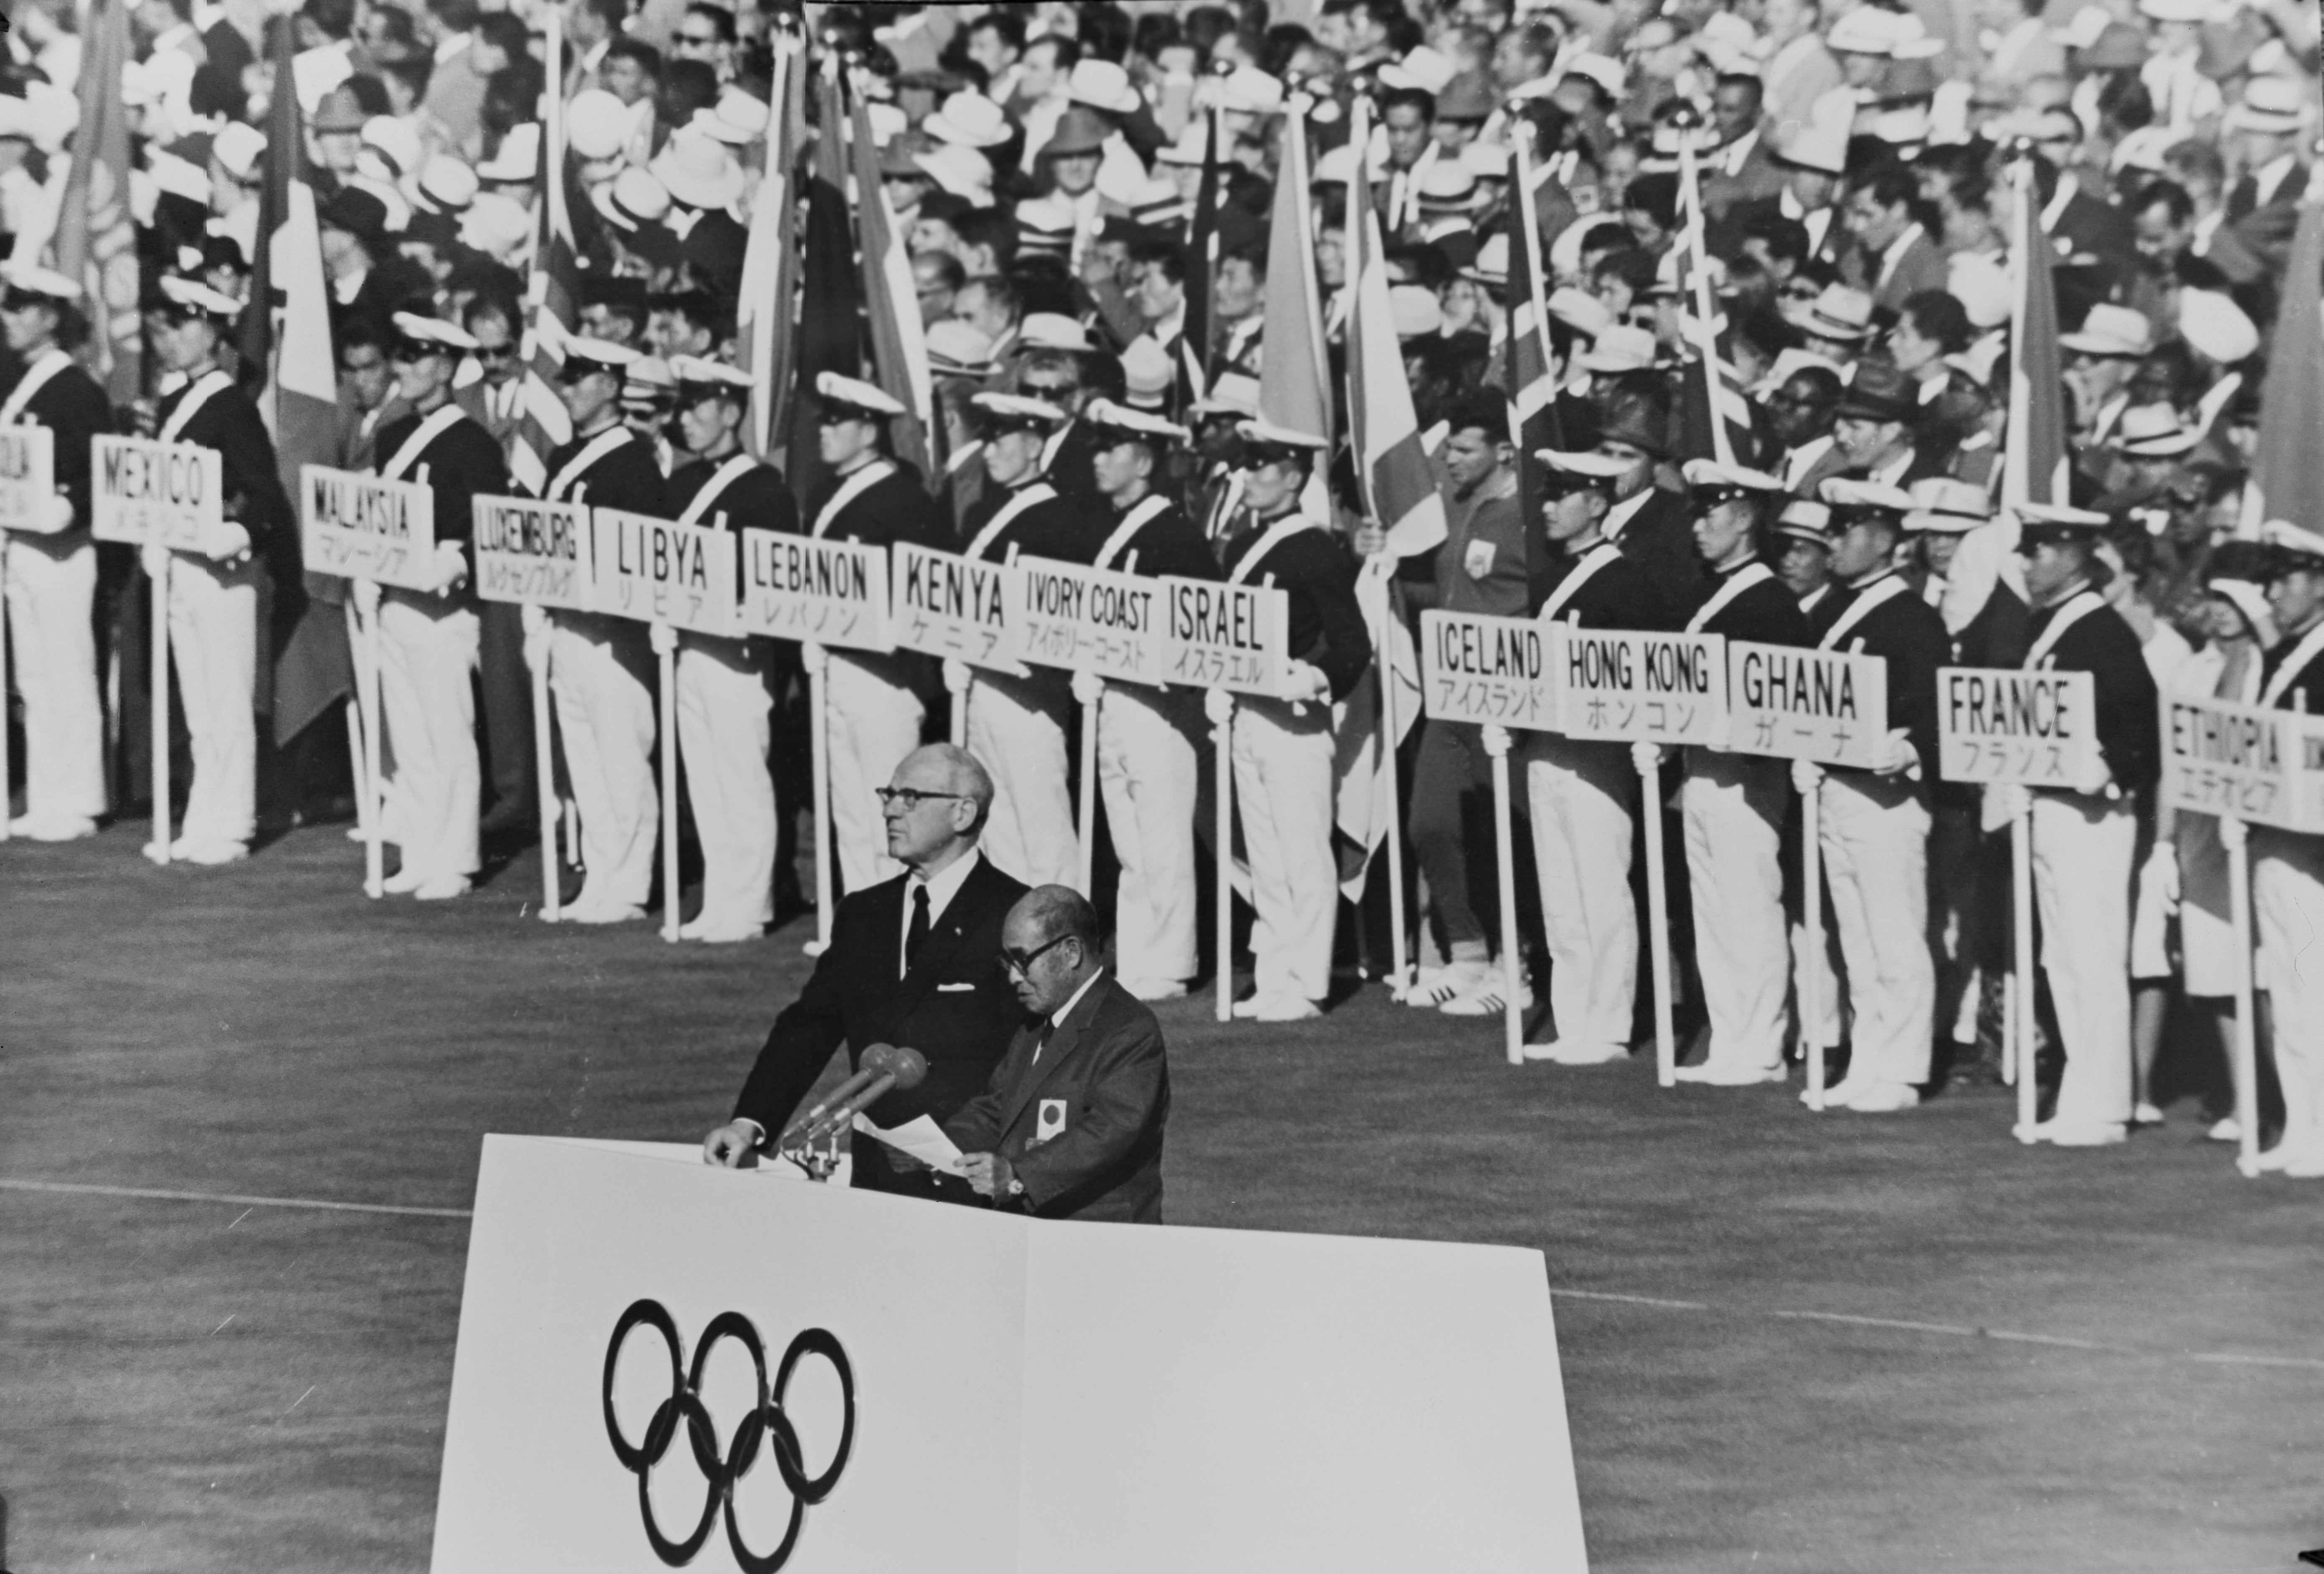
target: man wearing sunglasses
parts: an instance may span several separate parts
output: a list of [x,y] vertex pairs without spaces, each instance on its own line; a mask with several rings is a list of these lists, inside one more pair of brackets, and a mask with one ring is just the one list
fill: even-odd
[[1033,890],[1012,906],[1004,923],[1000,962],[1028,1020],[1017,1029],[985,1091],[945,1123],[946,1135],[963,1150],[968,1186],[1000,1210],[1089,1221],[1162,1223],[1162,1146],[1170,1099],[1165,1043],[1153,1012],[1108,975],[1094,908],[1072,888],[1050,884]]
[[[942,1124],[982,1092],[1024,1015],[997,958],[1004,947],[1004,921],[1027,888],[982,856],[978,845],[992,800],[991,778],[967,750],[938,743],[910,752],[878,795],[888,852],[906,872],[844,897],[834,917],[832,938],[799,997],[777,1017],[728,1121],[705,1137],[705,1161],[729,1168],[754,1164],[821,1076],[835,1049],[846,1045],[852,1069],[871,1045],[884,1043],[918,1050],[927,1061],[927,1075],[915,1089],[892,1091],[866,1111],[872,1122],[890,1129],[924,1114]],[[933,1174],[866,1137],[853,1143],[853,1185],[934,1198],[943,1194]]]
[[480,774],[470,674],[478,661],[479,629],[464,545],[473,537],[473,498],[508,491],[507,471],[498,444],[451,396],[456,368],[476,343],[463,328],[431,316],[394,313],[391,360],[409,412],[380,431],[378,474],[387,479],[422,482],[432,489],[437,584],[428,591],[359,584],[356,593],[380,620],[382,697],[395,752],[401,866],[385,889],[426,900],[446,900],[466,894],[479,866]]

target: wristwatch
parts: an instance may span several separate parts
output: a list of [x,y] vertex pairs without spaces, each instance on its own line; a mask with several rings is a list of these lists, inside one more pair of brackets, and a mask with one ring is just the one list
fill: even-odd
[[1008,1187],[1006,1195],[1012,1200],[1021,1198],[1025,1192],[1025,1188],[1021,1181],[1012,1175]]

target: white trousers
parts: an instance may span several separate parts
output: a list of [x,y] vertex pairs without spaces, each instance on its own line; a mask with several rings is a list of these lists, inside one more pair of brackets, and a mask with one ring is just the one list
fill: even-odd
[[609,626],[613,620],[558,612],[551,641],[551,685],[570,784],[579,809],[586,880],[575,906],[643,907],[650,897],[659,824],[659,795],[650,757],[656,736],[656,700],[643,657],[623,645]]
[[1783,760],[1691,749],[1681,798],[1697,957],[1711,1030],[1707,1064],[1738,1072],[1773,1070],[1783,1064],[1790,951],[1783,905],[1781,827],[1791,785]]
[[1098,713],[1098,773],[1112,842],[1120,863],[1115,940],[1118,975],[1127,980],[1158,982],[1190,980],[1196,973],[1198,907],[1194,822],[1200,800],[1201,753],[1194,737],[1188,690],[1175,695],[1132,686],[1111,685],[1102,696]]
[[2271,959],[2270,975],[2264,981],[2272,993],[2274,1061],[2286,1109],[2282,1142],[2309,1149],[2324,1143],[2324,838],[2254,826],[2250,833],[2255,918],[2261,952]]
[[875,793],[889,784],[898,765],[919,745],[926,708],[916,693],[869,663],[834,652],[825,676],[826,742],[830,812],[844,891],[861,891],[902,872],[902,865],[886,855],[886,828]]
[[177,552],[170,566],[168,613],[172,660],[191,743],[193,774],[180,837],[189,844],[213,848],[250,842],[254,833],[256,736],[254,709],[258,644],[258,566],[252,561],[235,568]]
[[1918,1086],[1928,1082],[1936,995],[1935,972],[1927,934],[1926,856],[1931,815],[1905,780],[1834,773],[1826,778],[1821,793],[1819,837],[1844,967],[1852,1025],[1849,1082]]
[[1286,702],[1239,697],[1232,724],[1231,759],[1251,880],[1255,920],[1251,936],[1257,996],[1322,1001],[1328,993],[1339,895],[1337,868],[1333,851],[1334,742],[1328,707],[1310,704],[1297,715]]
[[2032,794],[2031,863],[2040,926],[2042,962],[2067,1059],[2053,1112],[2061,1125],[2125,1125],[2132,1113],[2131,998],[2128,976],[2137,817],[2130,804],[2080,795],[2039,791]]
[[743,642],[687,636],[677,656],[677,720],[688,796],[704,859],[703,900],[697,922],[708,932],[724,934],[761,928],[773,917],[772,888],[778,824],[772,780],[768,766],[771,704],[761,664]]
[[1035,888],[1054,884],[1079,888],[1080,879],[1079,842],[1069,780],[1073,767],[1066,742],[1065,695],[1024,680],[978,671],[964,700],[967,706],[966,746],[992,778],[995,794],[982,838],[983,851],[999,868]]
[[1631,1041],[1641,929],[1629,879],[1639,780],[1627,745],[1529,734],[1523,743],[1526,791],[1546,944],[1551,962],[1549,987],[1556,1041],[1566,1045],[1628,1045]]
[[104,732],[92,614],[97,568],[95,545],[85,533],[60,543],[54,538],[11,533],[5,537],[6,599],[14,679],[24,710],[26,814],[38,820],[60,823],[96,819],[107,810],[103,763]]
[[481,786],[472,677],[478,660],[480,623],[476,612],[445,598],[391,589],[383,592],[381,606],[381,695],[388,734],[395,742],[399,841],[405,870],[429,878],[471,876],[480,868],[478,818]]

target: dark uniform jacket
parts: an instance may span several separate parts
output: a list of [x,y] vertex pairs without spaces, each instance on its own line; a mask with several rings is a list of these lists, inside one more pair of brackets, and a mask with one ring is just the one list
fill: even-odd
[[[401,480],[424,483],[432,489],[435,541],[466,543],[473,540],[473,498],[479,494],[506,494],[511,488],[501,448],[484,428],[466,415],[438,434],[401,473]],[[381,429],[374,451],[374,468],[381,472],[398,456],[424,418],[410,412]],[[473,575],[455,594],[465,603],[474,604]]]
[[[607,436],[604,430],[569,441],[552,451],[546,465],[548,501],[580,502],[593,508],[604,507],[659,518],[669,518],[666,485],[651,446],[623,428],[614,427],[625,438],[569,477],[564,474],[568,465],[594,442]],[[561,611],[554,614],[559,625],[613,642],[632,663],[641,661],[649,636],[645,623],[605,613]]]
[[[900,967],[908,874],[844,897],[835,916],[831,942],[798,999],[778,1016],[738,1100],[733,1114],[759,1123],[771,1146],[837,1047],[846,1045],[852,1071],[873,1043],[915,1049],[927,1060],[927,1077],[915,1089],[891,1091],[867,1111],[872,1122],[890,1128],[925,1114],[943,1123],[982,1091],[1024,1014],[997,961],[1004,917],[1027,888],[982,857],[934,922],[909,971]],[[884,1160],[882,1146],[865,1137],[855,1145],[854,1184],[880,1190],[932,1191],[924,1176],[908,1180]]]
[[[220,454],[226,518],[242,525],[250,537],[252,556],[263,565],[272,584],[268,655],[281,653],[306,607],[300,536],[292,506],[282,486],[274,446],[255,405],[239,389],[229,385],[213,393],[198,408],[173,440],[211,447]],[[159,421],[165,426],[195,384],[189,382],[160,400]]]
[[[1708,618],[1694,631],[1719,635],[1728,640],[1775,645],[1805,646],[1812,642],[1807,618],[1801,611],[1797,600],[1779,579],[1771,575],[1742,590]],[[1714,597],[1738,575],[1757,566],[1755,561],[1722,575],[1712,589]]]
[[[810,492],[800,512],[799,528],[806,534],[884,548],[899,540],[936,549],[959,549],[943,505],[928,494],[917,469],[892,460],[881,460],[888,473],[842,505],[819,532],[816,522],[848,478],[825,472]],[[942,693],[938,665],[931,657],[900,649],[890,654],[846,651],[844,659],[891,684],[912,689],[931,703]]]
[[[2035,665],[2039,670],[2086,671],[2093,675],[2097,728],[2101,751],[2115,786],[2126,797],[2146,792],[2159,780],[2161,759],[2157,691],[2136,633],[2113,607],[2101,603],[2072,621]],[[2034,612],[2028,626],[2029,642],[2037,647],[2046,629],[2077,597]]]
[[1041,474],[1061,495],[1073,500],[1103,502],[1095,480],[1094,457],[1106,440],[1099,428],[1090,422],[1075,419],[1063,428],[1063,435]]
[[[1919,758],[1918,791],[1925,800],[1938,776],[1936,671],[1950,659],[1950,645],[1941,616],[1906,585],[1857,620],[1831,648],[1842,652],[1880,657],[1886,661],[1887,723],[1890,729],[1904,728]],[[1809,615],[1810,630],[1820,644],[1860,598],[1895,575],[1891,573],[1853,591],[1835,585]],[[1833,766],[1826,769],[1835,775],[1862,780],[1877,775],[1869,770]]]
[[[74,514],[72,531],[86,532],[91,526],[90,483],[90,437],[112,430],[113,412],[105,392],[77,362],[51,375],[29,398],[23,411],[23,419],[53,431],[53,478],[58,490],[70,501]],[[5,386],[0,386],[1,401],[22,382],[23,368],[12,366]]]
[[1654,631],[1668,629],[1662,598],[1644,567],[1611,543],[1602,543],[1565,557],[1554,566],[1546,584],[1546,596],[1536,615],[1545,614],[1570,577],[1589,570],[1587,578],[1559,605],[1551,621],[1583,628]]
[[[723,514],[725,529],[738,534],[744,527],[798,534],[798,521],[797,504],[779,471],[758,464],[736,475],[709,502],[696,522],[709,528],[717,526]],[[672,519],[680,517],[726,462],[723,459],[694,459],[678,466],[666,482],[667,499]]]
[[1222,572],[1202,532],[1176,503],[1166,503],[1108,554],[1103,549],[1130,511],[1101,510],[1097,517],[1084,520],[1087,548],[1084,559],[1100,567],[1150,577],[1167,575],[1201,580],[1219,580]]
[[1711,592],[1710,577],[1693,542],[1692,510],[1685,497],[1656,487],[1646,503],[1621,523],[1613,536],[1622,553],[1641,566],[1661,602],[1660,621],[1650,626],[1665,629],[1682,626]]
[[1164,1038],[1155,1015],[1107,973],[1094,980],[1054,1028],[1045,1021],[1019,1027],[983,1093],[945,1123],[946,1133],[964,1152],[994,1152],[1006,1158],[1025,1192],[1014,1204],[1039,1217],[1143,1223],[1162,1223],[1162,1149],[1170,1099]]
[[[1028,503],[1003,525],[976,556],[980,561],[1006,563],[1013,547],[1019,554],[1070,562],[1086,562],[1093,548],[1081,546],[1086,531],[1081,522],[1087,505],[1069,500],[1051,483],[1047,498]],[[978,537],[999,512],[1023,494],[1027,487],[1003,489],[991,486],[963,513],[958,550],[966,555]],[[1028,485],[1043,484],[1038,479]]]
[[1361,677],[1373,655],[1370,633],[1354,593],[1357,568],[1347,552],[1319,525],[1282,537],[1260,557],[1253,557],[1271,521],[1258,522],[1230,547],[1225,566],[1241,583],[1281,588],[1288,593],[1287,647],[1291,658],[1313,664],[1325,675],[1333,700],[1344,699]]

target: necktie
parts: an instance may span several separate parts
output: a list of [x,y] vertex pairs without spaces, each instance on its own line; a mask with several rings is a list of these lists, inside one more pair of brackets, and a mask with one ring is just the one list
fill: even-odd
[[1031,1063],[1037,1065],[1055,1029],[1056,1024],[1054,1019],[1045,1019],[1037,1036],[1036,1045]]
[[904,957],[907,971],[913,965],[928,935],[930,928],[930,914],[928,891],[926,884],[916,884],[912,887],[913,908],[905,939]]

